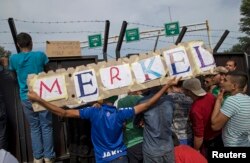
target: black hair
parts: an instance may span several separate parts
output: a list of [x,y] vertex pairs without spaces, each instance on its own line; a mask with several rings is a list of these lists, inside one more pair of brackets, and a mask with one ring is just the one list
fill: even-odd
[[178,82],[175,86],[179,88],[181,88],[183,84],[183,80],[182,80]]
[[118,96],[116,95],[114,96],[112,96],[103,100],[104,103],[110,103],[114,104],[115,102],[118,98]]
[[231,79],[230,79],[232,83],[237,84],[241,90],[242,89],[246,86],[246,85],[248,81],[248,77],[246,73],[241,71],[231,71],[227,73],[228,77],[229,75]]
[[32,40],[31,36],[27,33],[21,32],[23,33],[19,33],[17,36],[16,41],[17,39],[17,44],[18,44],[20,48],[29,48],[31,51],[32,47]]

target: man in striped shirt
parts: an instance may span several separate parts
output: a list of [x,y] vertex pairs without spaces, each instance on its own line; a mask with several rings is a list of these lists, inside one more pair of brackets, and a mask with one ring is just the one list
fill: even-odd
[[[250,147],[250,139],[249,141],[250,133],[250,107],[249,109],[250,103],[250,97],[244,93],[244,88],[247,83],[248,79],[247,75],[243,72],[237,71],[232,71],[227,74],[224,80],[221,84],[221,90],[217,98],[212,115],[211,120],[213,129],[218,130],[222,129],[222,135],[224,146],[230,147],[234,147],[241,146]],[[228,92],[232,95],[227,98],[222,106],[221,105],[223,101],[223,96],[224,92]]]

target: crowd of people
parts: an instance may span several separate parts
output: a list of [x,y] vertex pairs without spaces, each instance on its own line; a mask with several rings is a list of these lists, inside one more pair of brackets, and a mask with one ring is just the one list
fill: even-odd
[[[16,72],[20,90],[20,95],[22,102],[23,110],[30,127],[32,147],[34,163],[53,162],[55,155],[52,135],[53,131],[52,124],[51,113],[63,117],[87,119],[91,122],[91,137],[95,153],[96,162],[105,163],[175,163],[192,163],[206,163],[208,156],[208,149],[212,147],[250,147],[250,97],[246,94],[248,79],[247,74],[237,70],[237,63],[233,60],[228,60],[225,65],[216,67],[213,72],[202,77],[188,79],[183,81],[181,78],[172,78],[163,86],[159,86],[145,90],[130,93],[121,99],[116,96],[105,99],[100,103],[96,103],[91,107],[81,108],[80,110],[74,109],[64,109],[54,105],[42,99],[33,91],[28,89],[26,82],[28,74],[37,73],[44,71],[44,67],[48,62],[48,58],[44,53],[32,51],[32,40],[29,34],[25,33],[20,33],[17,37],[17,44],[21,50],[21,53],[12,55],[9,60],[9,68]],[[32,106],[32,102],[37,102],[48,110],[38,112],[34,112]]]

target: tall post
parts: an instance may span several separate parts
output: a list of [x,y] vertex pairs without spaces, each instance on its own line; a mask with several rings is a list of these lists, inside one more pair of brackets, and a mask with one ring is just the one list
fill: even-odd
[[206,25],[208,38],[208,43],[210,48],[212,49],[211,41],[210,32],[210,28],[208,22],[208,20],[206,20]]
[[225,39],[229,33],[228,29],[227,31],[226,29],[225,31],[220,39],[213,50],[213,54],[214,52],[215,54],[220,47]]
[[[18,130],[18,134],[19,138],[20,146],[21,162],[28,162],[28,150],[26,138],[25,127],[24,118],[23,114],[22,109],[17,109],[17,114],[16,112],[17,118],[18,124],[17,122]],[[18,54],[20,52],[20,48],[17,45],[17,33],[14,21],[14,19],[9,17],[8,22],[15,45]],[[15,98],[17,101],[19,98],[19,96],[17,94]]]
[[103,50],[103,58],[106,62],[107,60],[107,51],[108,41],[109,35],[110,21],[108,20],[106,20],[105,25],[104,41]]
[[185,26],[183,26],[181,31],[179,35],[178,36],[177,41],[176,39],[175,45],[178,45],[182,40],[187,30],[187,27]]
[[20,51],[20,49],[17,45],[17,40],[16,39],[17,33],[15,25],[14,20],[13,18],[9,18],[8,21],[9,26],[10,28],[14,43],[15,43],[15,46],[18,54]]
[[123,22],[120,33],[117,44],[116,49],[116,59],[117,61],[120,57],[120,52],[123,41],[124,36],[126,31],[127,23],[128,22],[124,21]]
[[[171,9],[169,5],[168,8],[170,21],[171,23],[172,21]],[[172,38],[173,40],[173,44],[174,42],[174,36]]]
[[159,38],[160,36],[159,37],[160,31],[158,31],[158,33],[155,43],[153,52],[154,51],[155,52],[157,47]]

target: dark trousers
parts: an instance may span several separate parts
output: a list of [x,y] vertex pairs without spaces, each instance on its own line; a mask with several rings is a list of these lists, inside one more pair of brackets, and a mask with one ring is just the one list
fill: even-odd
[[7,134],[7,118],[5,105],[3,99],[3,97],[0,91],[0,149],[5,149],[6,151],[8,147]]
[[175,163],[174,148],[173,150],[161,156],[151,156],[144,154],[143,157],[143,162],[146,163]]
[[143,159],[142,148],[142,143],[138,143],[140,144],[137,144],[127,149],[127,153],[129,161],[129,163],[143,163]]
[[115,160],[110,161],[110,163],[128,163],[128,159],[126,155],[122,156],[120,156],[120,157],[115,159]]
[[221,134],[216,137],[208,141],[204,141],[202,147],[201,153],[207,158],[208,154],[208,150],[209,148],[218,147],[224,147],[224,145],[222,140],[222,136]]

